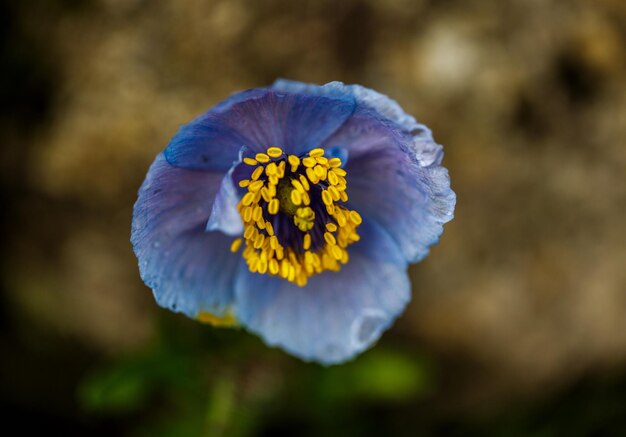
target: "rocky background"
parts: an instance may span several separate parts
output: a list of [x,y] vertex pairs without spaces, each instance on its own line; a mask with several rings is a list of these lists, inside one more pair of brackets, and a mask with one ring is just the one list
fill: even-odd
[[[0,411],[27,433],[58,432],[64,435],[380,435],[626,435],[626,3],[621,0],[444,0],[247,1],[243,0],[36,0],[0,5],[0,197],[0,357]],[[429,258],[411,268],[415,297],[404,315],[373,349],[351,364],[327,369],[295,360],[241,331],[216,330],[158,308],[140,279],[129,241],[132,204],[148,166],[180,125],[237,90],[266,85],[278,77],[318,83],[334,80],[365,85],[389,95],[433,130],[436,140],[445,146],[445,159],[458,199],[456,214]]]

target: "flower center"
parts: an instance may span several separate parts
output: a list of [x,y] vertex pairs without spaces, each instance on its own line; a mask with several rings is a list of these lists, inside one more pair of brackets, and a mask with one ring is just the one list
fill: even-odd
[[231,251],[236,252],[245,241],[243,256],[251,272],[279,276],[300,286],[306,285],[308,278],[325,270],[338,271],[349,259],[347,247],[361,238],[356,231],[362,220],[357,212],[346,208],[343,204],[348,201],[346,178],[346,173],[339,158],[326,158],[322,148],[314,149],[302,156],[286,155],[279,147],[270,147],[266,153],[257,153],[255,157],[244,158],[244,163],[252,168],[249,178],[240,181],[239,186],[247,189],[237,207],[244,223],[244,236],[233,241]]

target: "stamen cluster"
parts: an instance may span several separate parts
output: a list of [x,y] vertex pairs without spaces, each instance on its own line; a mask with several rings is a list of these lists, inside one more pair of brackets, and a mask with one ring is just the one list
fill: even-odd
[[338,271],[349,259],[347,247],[361,238],[355,230],[363,221],[356,211],[347,209],[342,203],[348,202],[346,175],[340,158],[324,156],[324,150],[320,148],[313,149],[303,156],[287,155],[278,147],[269,147],[265,153],[258,153],[253,157],[245,157],[242,162],[254,168],[248,179],[239,180],[239,186],[247,189],[237,207],[244,223],[244,236],[233,241],[231,251],[236,252],[245,241],[243,256],[251,272],[279,276],[300,286],[306,285],[308,278],[325,270]]

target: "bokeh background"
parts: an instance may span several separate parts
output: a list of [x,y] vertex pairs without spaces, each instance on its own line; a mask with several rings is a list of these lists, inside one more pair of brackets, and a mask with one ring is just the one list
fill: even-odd
[[[473,436],[626,436],[626,3],[622,0],[387,0],[301,1],[189,0],[31,0],[0,3],[0,191],[0,413],[5,430],[17,426],[21,435],[237,436],[316,435]],[[278,77],[321,83],[335,80],[366,85],[389,95],[434,131],[436,140],[445,145],[445,159],[458,199],[455,217],[428,258],[410,269],[414,291],[408,310],[376,346],[348,365],[327,368],[298,361],[243,331],[214,329],[160,309],[140,279],[129,241],[132,204],[149,164],[180,125],[237,90],[266,85]]]

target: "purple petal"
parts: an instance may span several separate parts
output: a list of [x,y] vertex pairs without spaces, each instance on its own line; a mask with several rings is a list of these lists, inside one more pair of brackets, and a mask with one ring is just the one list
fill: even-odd
[[[406,272],[406,262],[392,251],[396,247],[385,232],[373,224],[364,225],[369,228],[363,241],[368,241],[358,248],[350,249],[350,261],[338,272],[327,272],[311,277],[306,287],[299,287],[278,277],[248,273],[243,266],[236,288],[238,320],[250,330],[260,335],[268,344],[278,346],[305,360],[312,360],[327,364],[339,363],[347,360],[371,346],[403,310],[410,299],[410,286]],[[390,257],[385,258],[384,253],[391,253]]]
[[428,254],[428,247],[438,241],[443,229],[443,224],[452,219],[455,202],[455,193],[451,190],[447,169],[436,165],[423,166],[412,152],[412,137],[398,129],[396,125],[380,118],[379,114],[368,108],[359,108],[350,120],[327,143],[333,146],[345,147],[350,152],[350,159],[346,167],[350,205],[362,215],[373,219],[390,233],[409,262],[416,262]]
[[368,88],[358,85],[345,85],[341,82],[331,82],[322,86],[281,79],[276,81],[271,87],[277,90],[296,93],[302,93],[319,96],[336,97],[340,96],[344,98],[349,95],[353,96],[357,104],[357,108],[374,110],[378,117],[394,124],[394,128],[409,135],[410,139],[407,145],[421,166],[440,165],[443,158],[443,147],[434,142],[431,132],[426,126],[417,122],[413,116],[405,113],[397,102],[382,94]]
[[237,205],[241,197],[238,188],[234,185],[232,176],[234,170],[238,164],[236,163],[224,177],[221,183],[220,188],[215,198],[212,209],[206,228],[207,231],[220,231],[231,236],[238,236],[242,234],[244,229],[242,220],[238,210]]
[[239,150],[245,146],[252,153],[265,151],[270,146],[280,146],[285,152],[299,154],[319,146],[343,124],[353,113],[355,106],[353,95],[346,95],[329,97],[317,95],[281,92],[270,89],[259,89],[237,94],[181,128],[165,150],[165,155],[169,163],[182,168],[226,171],[236,161]]
[[216,194],[224,174],[186,170],[172,167],[160,153],[153,163],[139,191],[138,199],[134,207],[131,240],[135,253],[138,257],[141,277],[152,290],[159,305],[195,318],[199,312],[207,312],[220,316],[225,314],[232,307],[234,277],[241,261],[241,255],[231,253],[229,249],[232,239],[220,232],[204,232]]

